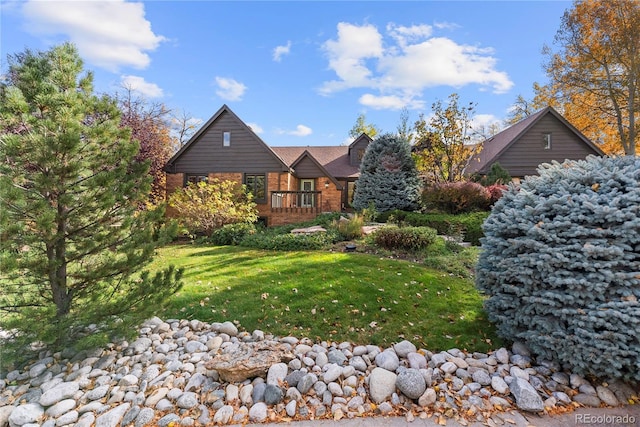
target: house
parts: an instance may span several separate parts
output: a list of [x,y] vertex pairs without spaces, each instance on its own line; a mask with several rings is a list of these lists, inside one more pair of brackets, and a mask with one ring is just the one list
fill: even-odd
[[253,193],[261,221],[270,226],[299,222],[315,218],[321,212],[346,211],[353,196],[354,184],[358,177],[360,161],[371,139],[364,133],[348,146],[274,147],[268,145],[227,106],[223,105],[165,165],[167,195],[191,182],[207,181],[214,178],[235,181],[246,185],[248,190]]
[[580,132],[552,107],[546,107],[513,125],[485,141],[480,151],[471,158],[465,170],[465,174],[469,176],[476,174],[483,175],[487,174],[493,164],[498,163],[509,172],[514,179],[518,180],[528,175],[537,175],[537,167],[543,163],[549,163],[554,160],[558,161],[583,159],[590,155],[605,156],[603,151]]

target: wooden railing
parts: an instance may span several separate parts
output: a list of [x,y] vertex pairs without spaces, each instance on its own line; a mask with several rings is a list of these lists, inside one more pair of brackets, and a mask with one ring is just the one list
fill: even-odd
[[274,212],[320,212],[320,208],[322,204],[321,191],[271,191],[271,210]]

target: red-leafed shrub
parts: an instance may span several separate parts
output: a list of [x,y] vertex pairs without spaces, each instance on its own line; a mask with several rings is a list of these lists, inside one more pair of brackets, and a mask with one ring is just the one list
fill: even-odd
[[453,183],[445,183],[435,184],[426,188],[423,192],[422,199],[424,207],[430,210],[437,210],[454,214],[485,210],[488,210],[491,204],[491,195],[487,189],[478,183],[470,182],[455,182]]
[[508,187],[505,185],[497,184],[496,184],[485,187],[488,192],[489,192],[490,198],[490,205],[492,206],[502,197],[503,193]]

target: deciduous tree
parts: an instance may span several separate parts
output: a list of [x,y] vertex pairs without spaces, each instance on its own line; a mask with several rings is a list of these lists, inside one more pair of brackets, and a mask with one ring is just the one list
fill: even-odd
[[[560,48],[555,52],[548,46],[544,52],[547,58],[545,69],[550,79],[549,87],[558,103],[565,109],[561,113],[592,140],[603,142],[608,149],[626,154],[635,154],[640,126],[640,2],[624,0],[587,0],[574,2],[573,7],[565,12],[554,42]],[[611,135],[615,135],[617,150],[612,146]]]
[[448,104],[444,106],[440,100],[432,104],[433,117],[427,122],[423,114],[415,124],[416,140],[414,152],[418,169],[427,182],[454,182],[462,180],[464,169],[474,152],[480,148],[480,144],[471,144],[471,118],[475,110],[475,106],[472,102],[465,106],[459,105],[459,96],[454,93],[449,96]]
[[0,255],[0,327],[6,331],[17,330],[12,339],[0,346],[5,351],[9,344],[24,345],[37,341],[57,347],[80,341],[94,344],[113,338],[110,334],[136,331],[132,326],[152,314],[167,297],[180,288],[180,273],[170,268],[153,276],[141,271],[153,258],[155,247],[169,239],[173,230],[162,225],[164,216],[161,210],[137,211],[138,204],[147,197],[150,187],[148,164],[134,161],[140,147],[130,139],[130,131],[120,126],[120,113],[113,99],[93,95],[92,73],[83,71],[83,64],[74,45],[66,43],[44,52],[27,51],[9,58],[10,67],[7,80],[0,90]]
[[363,113],[357,117],[356,122],[349,132],[349,136],[354,139],[358,137],[363,133],[367,134],[372,139],[376,137],[380,133],[380,129],[376,125],[372,124],[366,122],[366,115]]
[[131,138],[138,142],[140,148],[134,159],[139,162],[149,161],[149,173],[152,178],[151,191],[149,197],[149,201],[153,206],[165,200],[165,184],[166,178],[163,168],[179,144],[171,135],[170,111],[161,103],[152,103],[140,98],[136,98],[130,88],[125,88],[126,92],[122,95],[117,95],[118,105],[122,113],[121,118],[121,126],[131,129]]

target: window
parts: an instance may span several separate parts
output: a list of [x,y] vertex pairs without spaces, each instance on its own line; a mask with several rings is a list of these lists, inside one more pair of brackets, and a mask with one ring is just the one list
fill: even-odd
[[184,185],[186,186],[191,183],[196,184],[200,182],[208,182],[208,177],[207,175],[197,174],[187,174],[185,177],[185,183]]
[[544,133],[543,136],[543,146],[545,150],[550,150],[551,148],[551,141],[552,143],[551,133]]
[[230,145],[231,132],[223,132],[223,146],[225,147],[229,147]]
[[248,191],[254,195],[254,201],[258,203],[266,203],[266,179],[265,174],[245,174],[244,181]]

